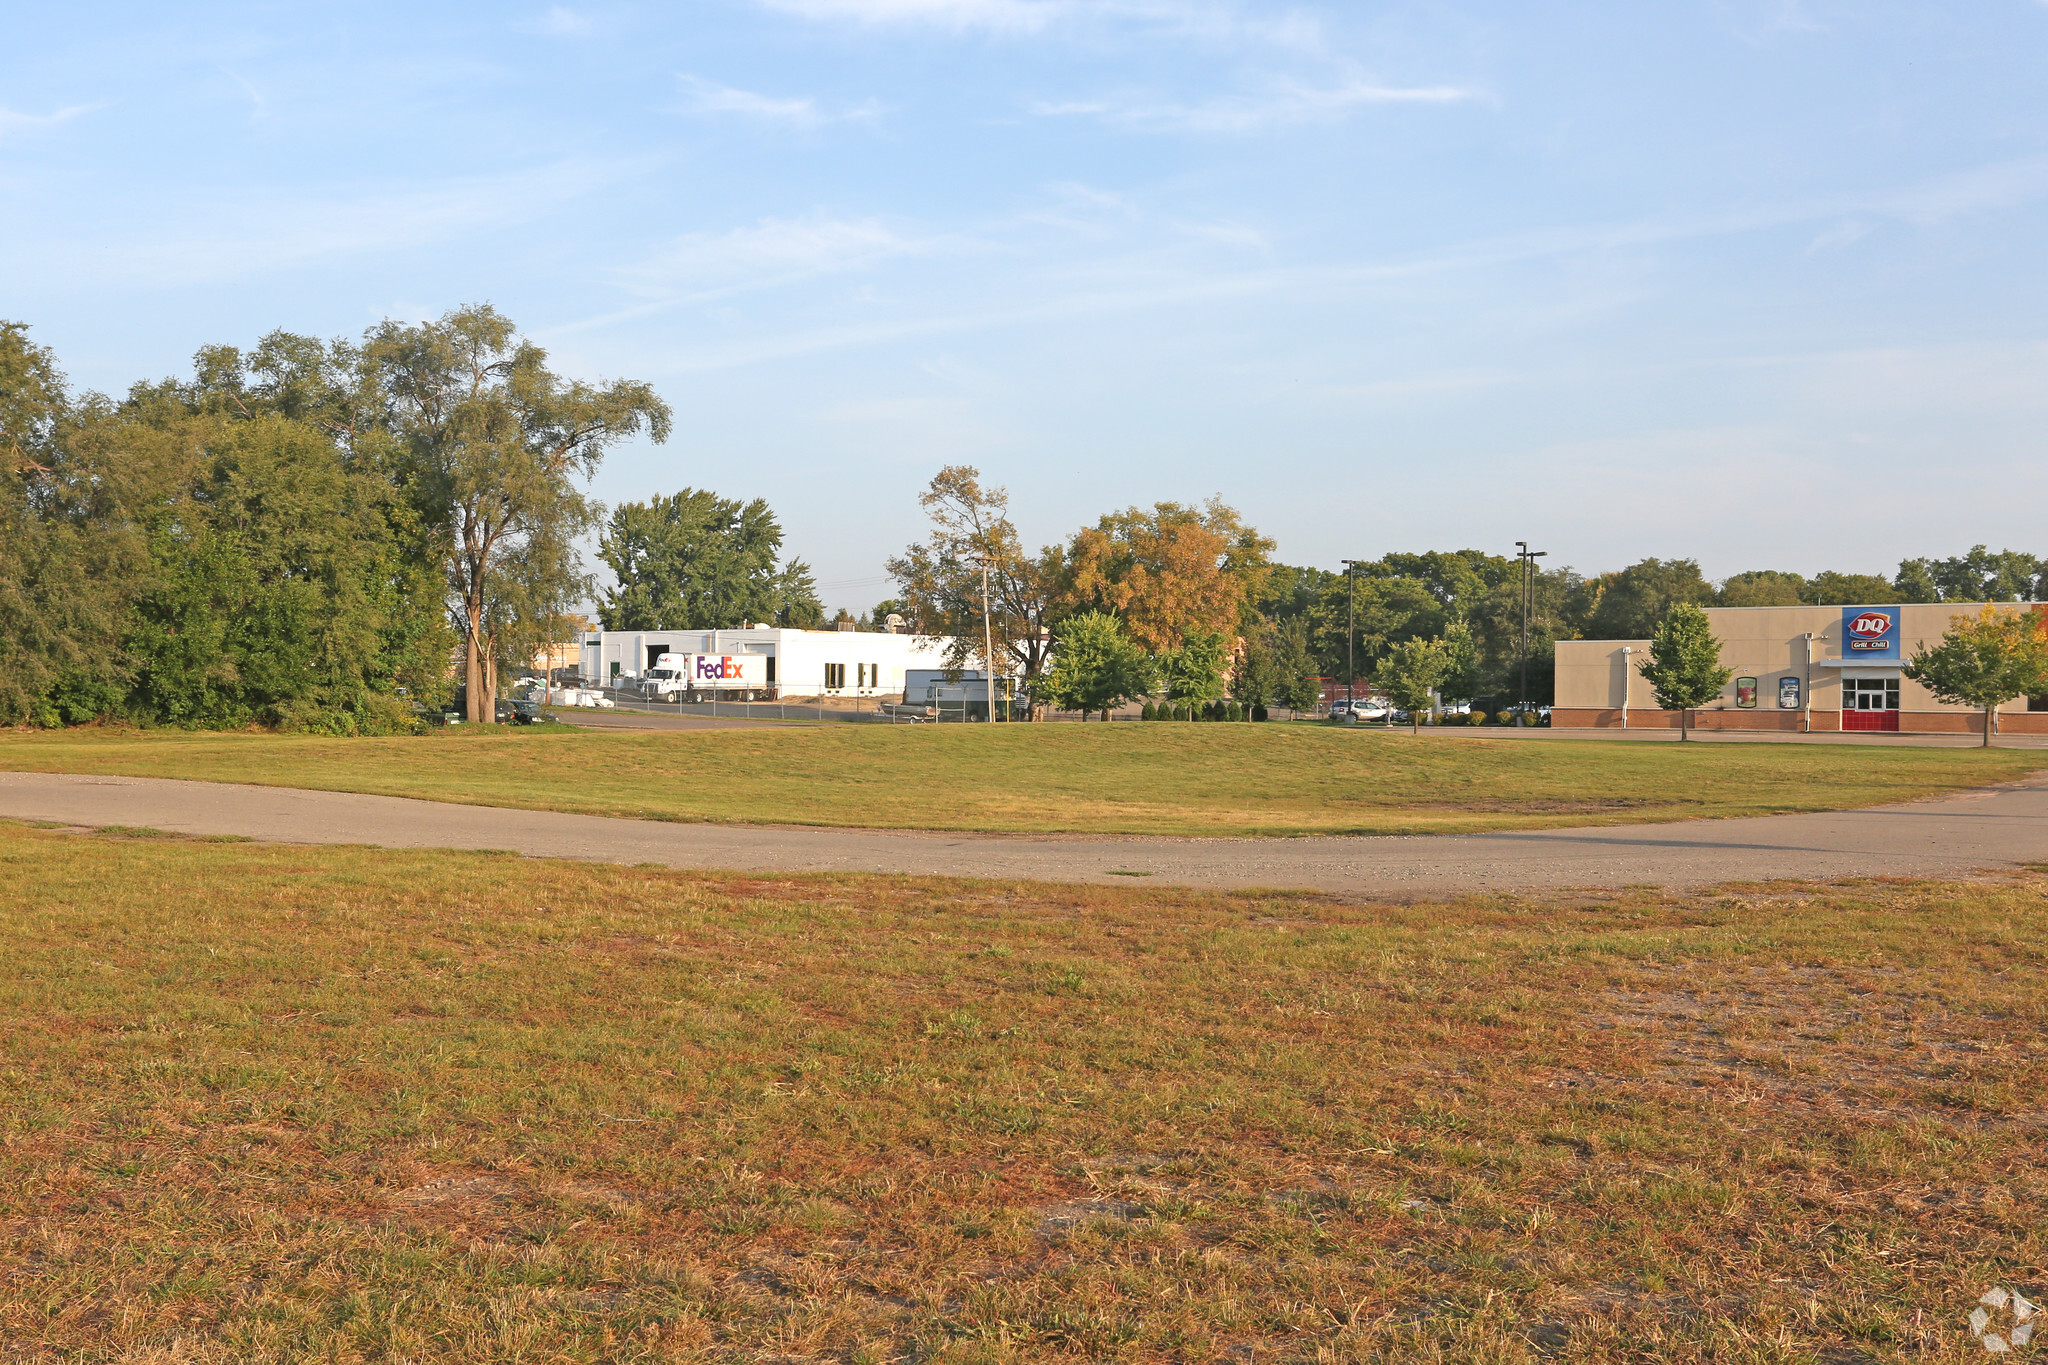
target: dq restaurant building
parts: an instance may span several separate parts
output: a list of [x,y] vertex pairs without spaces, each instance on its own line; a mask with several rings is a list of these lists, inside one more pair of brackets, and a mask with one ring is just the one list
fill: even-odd
[[[1698,729],[1982,733],[1982,710],[1942,704],[1901,671],[1920,645],[1937,645],[1956,615],[1978,616],[1985,604],[1939,603],[1861,607],[1815,606],[1704,609],[1721,648],[1721,664],[1734,672],[1718,700],[1693,712],[1692,724]],[[1680,715],[1659,708],[1650,685],[1636,670],[1649,656],[1648,640],[1571,640],[1557,642],[1555,699],[1550,722],[1557,728],[1677,728]],[[2048,733],[2048,697],[2020,698],[1999,707],[1994,733]],[[2007,609],[2048,610],[2035,604],[1994,604]]]

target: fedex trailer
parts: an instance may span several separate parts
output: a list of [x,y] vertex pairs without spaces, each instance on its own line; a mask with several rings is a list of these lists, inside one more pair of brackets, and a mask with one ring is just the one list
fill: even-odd
[[728,700],[763,700],[771,695],[772,682],[769,673],[772,656],[757,654],[684,654],[661,654],[642,681],[642,695],[661,700],[675,700],[709,693]]

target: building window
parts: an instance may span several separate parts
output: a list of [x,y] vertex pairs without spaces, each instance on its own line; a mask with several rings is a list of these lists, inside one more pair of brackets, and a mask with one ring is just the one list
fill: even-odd
[[1845,679],[1843,683],[1843,709],[1862,711],[1897,711],[1900,705],[1900,686],[1897,678],[1863,678],[1859,679]]
[[843,690],[845,686],[845,665],[841,663],[827,663],[825,667],[825,690]]
[[860,689],[868,688],[867,664],[861,663],[856,665],[857,675],[857,684]]

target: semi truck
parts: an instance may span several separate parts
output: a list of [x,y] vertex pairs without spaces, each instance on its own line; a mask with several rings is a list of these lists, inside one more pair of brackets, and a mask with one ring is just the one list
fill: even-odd
[[708,694],[723,700],[757,700],[770,698],[774,687],[772,654],[680,654],[666,653],[658,656],[653,667],[639,680],[642,697],[668,701],[685,700]]

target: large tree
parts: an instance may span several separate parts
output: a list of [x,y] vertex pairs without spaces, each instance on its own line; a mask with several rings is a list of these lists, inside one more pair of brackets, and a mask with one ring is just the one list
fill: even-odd
[[136,457],[121,438],[129,426],[107,400],[92,394],[74,402],[52,352],[29,341],[26,325],[0,322],[0,722],[76,723],[108,714],[121,704],[128,675],[121,643],[134,593],[147,574],[146,548],[129,510],[163,495],[164,489],[154,462]]
[[1052,648],[1051,625],[1061,568],[1057,550],[1028,555],[1009,516],[1007,490],[982,485],[977,468],[961,465],[942,468],[918,499],[932,522],[929,536],[886,562],[899,587],[898,607],[915,633],[948,639],[947,665],[960,670],[981,659],[992,637],[997,673],[1014,666],[1028,688],[1045,672]]
[[599,543],[599,556],[613,571],[618,586],[603,593],[598,610],[603,626],[610,630],[723,629],[759,622],[808,628],[822,623],[823,613],[808,566],[800,558],[778,565],[784,533],[768,505],[762,498],[745,503],[687,487],[675,495],[615,506]]
[[452,619],[462,639],[468,720],[492,722],[500,664],[561,629],[568,609],[590,589],[575,552],[575,539],[595,523],[595,510],[576,485],[593,474],[608,447],[644,432],[660,443],[671,433],[671,411],[647,384],[624,379],[599,386],[563,379],[548,368],[546,353],[488,304],[457,309],[437,321],[414,325],[388,322],[372,330],[364,353],[385,394],[390,428],[401,442],[407,478],[430,525],[436,529]]
[[1069,611],[1102,610],[1119,615],[1133,641],[1155,653],[1175,649],[1191,633],[1219,632],[1235,638],[1256,618],[1251,608],[1263,592],[1274,542],[1246,525],[1235,510],[1214,498],[1199,507],[1164,501],[1149,511],[1136,507],[1101,517],[1096,526],[1077,533],[1066,549],[1063,600]]
[[1894,583],[1899,600],[1919,602],[1991,602],[2029,600],[2039,596],[2047,564],[2030,554],[2009,549],[1994,553],[1980,543],[1963,555],[1940,559],[1921,558],[1902,561]]
[[1588,639],[1628,639],[1649,637],[1675,606],[1686,604],[1701,605],[1713,602],[1716,591],[1702,576],[1697,561],[1689,559],[1665,560],[1650,558],[1595,580],[1598,585],[1598,598],[1584,627]]

